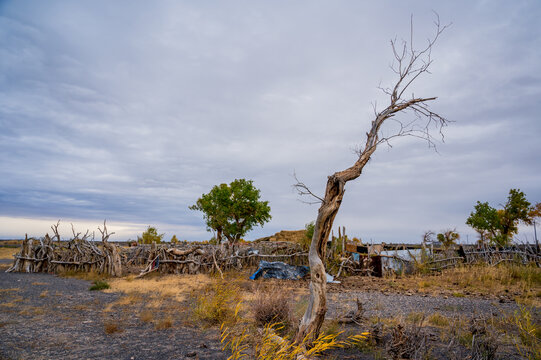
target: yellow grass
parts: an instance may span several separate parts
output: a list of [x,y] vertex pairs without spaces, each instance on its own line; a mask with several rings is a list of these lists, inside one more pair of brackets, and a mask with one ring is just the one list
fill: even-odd
[[171,328],[173,324],[173,320],[169,317],[165,317],[167,318],[162,319],[156,323],[155,328],[157,330],[163,330],[169,328]]
[[28,316],[36,316],[45,314],[48,309],[44,307],[34,306],[30,306],[25,308],[19,312],[19,315]]
[[20,250],[19,248],[1,247],[0,248],[0,259],[7,259],[14,260],[13,255],[17,254]]
[[124,306],[133,305],[139,302],[143,301],[143,297],[139,294],[128,294],[111,303],[110,303],[104,308],[103,312],[108,312],[112,311],[115,306]]
[[110,288],[102,291],[110,293],[120,293],[124,295],[119,299],[109,304],[104,308],[104,312],[111,312],[115,306],[128,306],[145,301],[145,308],[157,309],[161,308],[166,299],[183,302],[189,298],[193,292],[200,290],[212,282],[212,278],[208,275],[204,274],[197,275],[165,275],[157,277],[142,278],[136,279],[132,276],[120,278],[112,278],[108,280]]
[[[103,291],[108,293],[120,292],[127,295],[144,294],[150,294],[157,300],[161,297],[172,298],[177,301],[181,302],[186,300],[192,291],[201,289],[212,282],[212,278],[204,274],[196,275],[166,275],[159,277],[144,279],[146,278],[135,279],[128,277],[113,279],[108,280],[111,288]],[[159,304],[153,304],[156,306]]]
[[17,306],[24,301],[23,297],[17,296],[12,301],[3,303],[0,303],[0,306],[8,308],[12,308]]
[[154,316],[152,312],[148,310],[143,310],[139,315],[140,320],[144,322],[149,322],[153,320],[154,318]]
[[428,318],[428,322],[432,325],[440,327],[445,327],[449,325],[449,319],[446,317],[438,313],[434,313]]
[[497,266],[481,265],[467,266],[445,270],[438,274],[404,276],[399,278],[386,278],[375,281],[382,289],[402,292],[416,292],[435,295],[444,295],[456,297],[479,296],[487,296],[492,297],[505,296],[527,305],[541,306],[541,268],[534,266],[529,266],[510,264],[501,264]]
[[0,289],[0,293],[16,292],[20,291],[20,288],[8,288],[4,289]]

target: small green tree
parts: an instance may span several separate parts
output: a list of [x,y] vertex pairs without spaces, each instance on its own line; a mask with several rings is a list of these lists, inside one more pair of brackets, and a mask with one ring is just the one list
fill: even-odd
[[448,229],[448,230],[441,232],[443,233],[438,233],[436,237],[437,237],[438,242],[440,242],[445,249],[447,249],[453,245],[455,245],[460,238],[460,236],[458,232],[456,232],[456,229]]
[[481,243],[485,243],[486,240],[496,238],[498,229],[501,227],[499,218],[498,213],[496,209],[489,206],[488,202],[480,203],[482,202],[478,201],[474,208],[476,210],[471,213],[469,218],[467,219],[466,224],[470,226],[479,233]]
[[195,204],[189,207],[192,210],[203,211],[208,231],[215,230],[217,241],[220,244],[224,235],[230,243],[235,243],[256,225],[262,226],[271,219],[270,208],[267,201],[259,201],[260,195],[260,190],[253,185],[253,181],[244,179],[236,179],[228,185],[222,184],[214,186],[208,194],[204,194],[199,198]]
[[141,244],[152,244],[153,242],[160,243],[165,234],[158,234],[158,231],[156,227],[148,226],[147,230],[142,233],[142,236],[138,236],[137,241]]
[[178,237],[177,239],[176,235],[173,235],[170,241],[172,244],[175,244],[179,242]]
[[489,244],[500,246],[507,246],[511,241],[513,236],[518,233],[518,225],[520,221],[529,224],[532,222],[532,215],[535,214],[535,207],[531,208],[530,203],[523,192],[518,189],[510,189],[507,201],[503,208],[498,210],[492,207],[486,202],[482,203],[478,201],[474,211],[467,220],[466,224],[470,226],[478,232],[480,236],[480,240],[483,244],[488,240]]
[[302,248],[306,251],[308,251],[311,243],[315,227],[315,222],[313,221],[306,224],[305,225],[305,237],[301,240],[301,244]]

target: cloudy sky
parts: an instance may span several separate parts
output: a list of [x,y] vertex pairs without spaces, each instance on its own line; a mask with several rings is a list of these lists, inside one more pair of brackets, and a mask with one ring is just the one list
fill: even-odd
[[[323,194],[327,176],[356,162],[354,148],[363,142],[373,114],[371,102],[384,109],[389,100],[377,87],[393,85],[391,38],[409,38],[411,14],[414,20],[414,44],[421,46],[434,31],[434,10],[444,23],[453,23],[434,47],[432,73],[413,85],[415,96],[438,97],[431,108],[452,121],[436,153],[420,140],[407,139],[394,142],[392,148],[381,145],[359,178],[349,184],[335,225],[345,226],[349,235],[376,242],[419,242],[424,231],[457,228],[465,240],[474,241],[475,233],[464,224],[477,199],[497,206],[505,202],[509,188],[520,188],[532,203],[541,201],[541,112],[541,3],[537,1],[325,1],[14,1],[0,1],[0,238],[42,236],[59,218],[65,223],[61,234],[67,238],[70,221],[78,230],[95,229],[106,218],[116,241],[135,237],[149,225],[155,225],[169,238],[175,233],[179,239],[200,240],[209,239],[201,214],[187,208],[214,185],[240,178],[252,179],[272,208],[272,222],[247,234],[249,240],[285,229],[299,229],[317,216],[317,206],[303,204],[291,187],[294,173],[316,193]],[[533,238],[533,227],[522,227],[519,238]]]

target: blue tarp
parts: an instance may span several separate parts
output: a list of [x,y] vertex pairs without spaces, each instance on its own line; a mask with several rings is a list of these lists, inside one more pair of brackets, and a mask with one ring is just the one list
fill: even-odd
[[269,278],[284,279],[297,280],[302,278],[310,272],[309,267],[305,266],[299,266],[289,265],[282,262],[274,262],[260,261],[259,267],[255,273],[250,276],[250,279],[255,280],[261,277],[268,279]]

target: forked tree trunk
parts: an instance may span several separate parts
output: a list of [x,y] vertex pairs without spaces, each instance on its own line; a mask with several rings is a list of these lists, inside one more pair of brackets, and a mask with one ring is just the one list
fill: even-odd
[[360,176],[362,169],[368,161],[376,146],[374,146],[360,156],[355,165],[348,169],[334,174],[328,178],[325,194],[322,204],[319,209],[317,218],[314,227],[314,232],[309,252],[309,261],[311,276],[311,281],[309,286],[310,292],[310,298],[308,307],[301,321],[296,337],[296,342],[301,344],[306,337],[313,339],[318,337],[327,310],[326,299],[326,274],[324,262],[326,249],[326,244],[332,229],[333,223],[340,207],[345,190],[345,183]]
[[[431,51],[433,45],[446,26],[441,27],[438,18],[436,22],[436,35],[429,40],[425,48],[418,50],[413,49],[410,42],[409,46],[404,42],[401,47],[396,46],[395,41],[391,41],[395,61],[392,67],[393,71],[398,75],[398,79],[392,88],[382,89],[384,93],[390,96],[390,104],[383,111],[376,113],[367,136],[364,148],[358,151],[358,160],[350,168],[336,173],[328,178],[324,199],[315,195],[302,183],[298,182],[295,186],[301,195],[311,195],[318,199],[321,203],[314,228],[314,232],[309,253],[309,262],[311,275],[309,304],[300,324],[295,340],[299,344],[309,343],[318,337],[327,310],[326,297],[326,273],[324,264],[327,240],[331,232],[332,226],[341,204],[344,194],[346,183],[359,177],[364,167],[380,143],[387,142],[393,137],[412,136],[426,140],[430,145],[434,145],[429,130],[430,126],[435,125],[441,132],[441,128],[446,125],[446,119],[431,111],[428,106],[428,102],[436,99],[435,97],[425,98],[416,98],[412,95],[410,99],[403,99],[404,93],[420,75],[427,73],[432,62]],[[404,122],[394,119],[397,126],[396,131],[389,136],[379,136],[381,127],[387,119],[393,118],[397,113],[410,110],[416,118],[408,122]],[[410,33],[413,39],[413,23]]]
[[[389,139],[379,139],[378,133],[384,122],[398,112],[411,108],[415,110],[421,105],[423,110],[428,102],[436,98],[415,98],[404,101],[392,96],[391,105],[376,115],[376,119],[371,123],[371,130],[367,134],[367,138],[364,149],[359,152],[359,157],[353,166],[345,170],[337,172],[328,178],[324,197],[319,208],[309,253],[309,262],[311,274],[310,291],[310,298],[307,310],[301,320],[295,341],[300,344],[307,336],[316,339],[319,334],[327,309],[326,302],[326,275],[324,263],[327,240],[331,231],[333,223],[341,204],[345,190],[346,183],[359,177],[363,169],[376,149],[378,144]],[[434,119],[440,122],[442,127],[446,120],[431,112],[430,122]],[[308,191],[303,194],[311,193],[303,183],[295,185]],[[409,133],[400,133],[396,136],[405,136]]]

